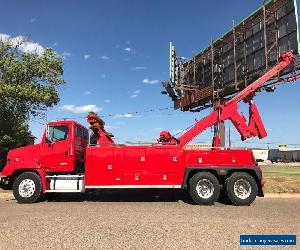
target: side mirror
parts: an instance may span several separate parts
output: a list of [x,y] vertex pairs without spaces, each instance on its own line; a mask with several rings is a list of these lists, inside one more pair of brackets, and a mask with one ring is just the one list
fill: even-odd
[[46,130],[46,136],[45,141],[47,144],[51,144],[52,142],[50,134],[50,130],[49,127],[50,129],[49,125],[47,125]]
[[50,139],[47,137],[46,136],[45,141],[47,144],[51,144],[52,143]]

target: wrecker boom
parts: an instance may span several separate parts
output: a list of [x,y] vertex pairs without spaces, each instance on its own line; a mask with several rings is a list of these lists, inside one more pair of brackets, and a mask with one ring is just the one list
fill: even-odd
[[[281,71],[293,63],[295,55],[290,51],[282,55],[279,63],[269,70],[262,76],[243,90],[224,103],[220,105],[210,114],[199,121],[196,120],[196,124],[182,135],[182,136],[178,138],[178,146],[183,147],[198,135],[206,129],[218,123],[226,120],[230,120],[239,132],[242,140],[257,136],[261,139],[267,136],[264,126],[257,107],[254,102],[253,99],[258,88],[278,74]],[[249,121],[247,125],[244,115],[238,113],[238,104],[241,100],[249,104]],[[215,135],[213,139],[213,147],[219,147],[219,143],[220,139],[218,135]]]

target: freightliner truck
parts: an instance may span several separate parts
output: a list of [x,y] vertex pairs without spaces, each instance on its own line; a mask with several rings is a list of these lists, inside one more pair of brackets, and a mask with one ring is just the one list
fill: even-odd
[[[106,132],[103,120],[94,113],[89,113],[87,120],[93,135],[89,138],[88,129],[76,122],[68,120],[49,122],[39,144],[13,149],[8,152],[6,165],[1,174],[1,182],[7,184],[12,188],[15,199],[20,203],[30,203],[37,202],[42,196],[46,196],[50,193],[81,192],[98,189],[124,189],[133,188],[138,189],[149,188],[186,189],[194,202],[198,204],[212,204],[219,199],[221,190],[234,205],[250,205],[257,196],[263,196],[263,186],[262,171],[258,166],[250,149],[219,148],[219,135],[214,135],[212,147],[204,149],[189,149],[186,145],[203,131],[221,121],[230,120],[241,135],[242,140],[253,137],[263,138],[267,135],[257,108],[253,101],[254,94],[262,85],[290,65],[295,57],[293,52],[286,52],[276,65],[242,91],[220,105],[209,115],[198,121],[179,138],[175,138],[167,131],[162,131],[157,143],[150,145],[119,145],[114,142],[110,133]],[[238,104],[241,100],[249,104],[249,122],[247,123],[245,117],[238,112]]]

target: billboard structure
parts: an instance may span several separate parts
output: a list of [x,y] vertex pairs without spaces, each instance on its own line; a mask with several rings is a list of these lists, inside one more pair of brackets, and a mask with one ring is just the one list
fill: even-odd
[[[266,71],[276,64],[283,53],[287,51],[293,50],[296,54],[300,55],[300,45],[298,23],[298,8],[296,0],[269,0],[260,8],[255,11],[237,25],[233,24],[232,29],[216,41],[212,41],[208,47],[199,53],[188,59],[178,56],[176,53],[174,45],[170,42],[170,81],[162,82],[167,92],[174,102],[174,108],[186,111],[198,111],[217,102],[243,89],[258,78]],[[280,74],[272,82],[282,81],[290,73],[295,75],[300,66],[296,63]]]

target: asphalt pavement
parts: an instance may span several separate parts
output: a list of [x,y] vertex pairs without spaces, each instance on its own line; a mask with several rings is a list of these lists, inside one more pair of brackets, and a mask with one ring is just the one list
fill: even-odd
[[297,234],[298,245],[294,247],[272,247],[272,249],[299,249],[300,221],[300,198],[259,198],[251,206],[241,207],[232,206],[225,201],[218,202],[213,206],[200,206],[191,204],[184,194],[175,192],[146,190],[147,191],[119,191],[112,191],[100,192],[95,195],[60,195],[51,199],[51,200],[29,205],[19,204],[11,198],[0,198],[0,249],[271,249],[268,247],[248,247],[240,246],[239,241],[240,234]]

